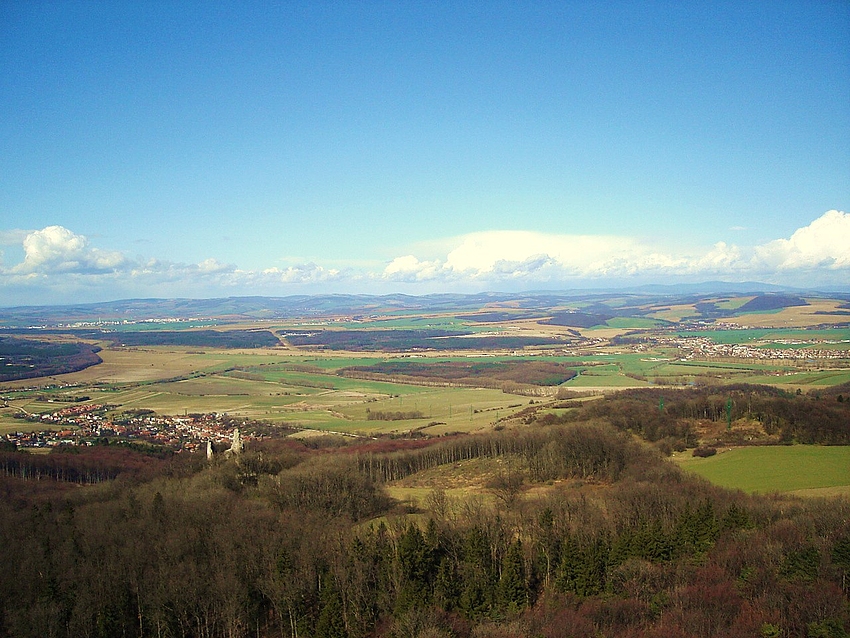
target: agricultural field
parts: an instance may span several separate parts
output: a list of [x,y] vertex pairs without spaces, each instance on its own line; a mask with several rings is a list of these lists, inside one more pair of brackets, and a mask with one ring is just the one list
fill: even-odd
[[[100,370],[102,377],[96,378],[86,371],[65,375],[63,386],[26,391],[19,389],[33,384],[17,381],[18,392],[6,387],[7,407],[0,409],[0,432],[20,428],[20,422],[11,415],[20,410],[32,413],[52,411],[58,406],[72,403],[75,396],[85,394],[91,402],[113,404],[118,409],[149,409],[161,414],[175,415],[214,412],[320,430],[366,433],[428,429],[430,433],[473,430],[492,426],[501,418],[517,411],[529,401],[497,389],[432,387],[343,377],[336,374],[339,368],[374,363],[375,359],[335,357],[326,359],[296,357],[286,354],[254,354],[222,352],[195,354],[158,349],[106,351]],[[373,412],[421,412],[421,417],[388,421],[368,420],[367,409]],[[51,377],[42,385],[54,385],[58,379]]]
[[[170,415],[212,412],[317,430],[367,434],[384,432],[437,434],[491,428],[525,409],[531,401],[552,401],[559,390],[582,394],[608,393],[630,388],[717,386],[732,383],[766,384],[792,391],[824,389],[850,381],[850,329],[843,300],[774,295],[744,295],[695,299],[552,295],[497,299],[491,297],[359,299],[339,298],[298,299],[300,309],[315,305],[308,318],[285,305],[285,300],[248,300],[241,316],[236,301],[204,302],[204,314],[189,302],[168,306],[169,319],[155,319],[156,304],[137,302],[131,310],[115,308],[116,315],[136,317],[115,322],[108,318],[109,307],[96,307],[97,317],[107,317],[99,328],[93,320],[80,329],[48,325],[58,311],[52,308],[43,319],[48,326],[32,333],[16,327],[9,338],[23,340],[37,338],[91,344],[103,362],[65,375],[46,367],[44,376],[1,383],[0,432],[21,426],[15,412],[41,413],[81,395],[119,410],[149,410]],[[512,366],[563,371],[544,385],[527,384],[523,375],[504,372]],[[768,315],[759,327],[735,327]],[[35,310],[27,308],[26,321],[36,321]],[[388,374],[406,367],[409,373]],[[459,379],[441,378],[450,372]],[[75,318],[85,320],[78,307]],[[362,369],[358,375],[343,370]]]
[[850,446],[796,446],[772,446],[748,447],[729,449],[708,458],[692,457],[689,452],[675,456],[681,468],[695,473],[719,485],[752,493],[782,492],[813,496],[850,495]]

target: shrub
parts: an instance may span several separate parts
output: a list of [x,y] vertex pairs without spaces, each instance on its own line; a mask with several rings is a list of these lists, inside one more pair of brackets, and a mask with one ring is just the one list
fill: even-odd
[[698,457],[709,457],[717,454],[717,449],[713,447],[705,446],[701,446],[694,449],[691,456]]

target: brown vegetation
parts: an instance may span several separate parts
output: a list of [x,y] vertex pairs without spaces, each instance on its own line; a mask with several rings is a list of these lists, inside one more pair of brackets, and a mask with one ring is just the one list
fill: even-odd
[[[7,567],[0,574],[0,636],[386,637],[573,636],[599,637],[842,636],[848,621],[848,573],[850,569],[850,503],[747,497],[686,476],[643,444],[596,416],[593,421],[418,441],[391,440],[318,448],[295,442],[269,441],[233,460],[208,463],[201,456],[161,459],[146,470],[71,491],[54,481],[0,477],[0,556]],[[417,518],[410,519],[385,496],[384,482],[442,465],[449,467],[465,459],[499,459],[502,469],[489,480],[495,507],[474,499],[458,501],[435,489]],[[84,467],[92,461],[83,454],[58,454]],[[528,486],[551,486],[530,498]]]
[[353,366],[341,369],[338,374],[346,377],[431,386],[458,386],[492,388],[500,389],[511,393],[531,395],[542,394],[542,387],[555,387],[575,377],[576,371],[560,363],[544,361],[519,361],[473,362],[443,361],[430,362],[388,361],[368,366]]

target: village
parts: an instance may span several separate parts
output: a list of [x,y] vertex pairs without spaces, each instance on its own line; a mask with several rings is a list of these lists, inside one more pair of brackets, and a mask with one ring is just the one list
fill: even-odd
[[55,411],[41,414],[21,414],[24,421],[42,423],[45,429],[11,432],[0,438],[20,449],[35,448],[49,448],[78,445],[92,445],[97,439],[114,438],[142,442],[169,447],[179,452],[193,452],[199,450],[210,450],[212,446],[230,442],[238,425],[226,415],[215,413],[177,416],[159,415],[147,409],[107,416],[114,405],[88,403],[61,408]]
[[[718,343],[708,337],[677,337],[679,338],[659,339],[656,343],[676,346],[687,353],[683,359],[688,360],[710,358],[731,358],[764,360],[768,361],[785,360],[807,360],[846,359],[848,355],[846,349],[835,349],[800,347],[773,348],[742,344],[734,344]],[[786,342],[779,342],[785,345],[799,345]]]

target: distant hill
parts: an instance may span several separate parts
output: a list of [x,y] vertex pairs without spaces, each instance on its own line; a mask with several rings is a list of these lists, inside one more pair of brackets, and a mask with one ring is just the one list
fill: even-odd
[[599,325],[605,324],[605,322],[614,316],[610,314],[597,314],[581,312],[561,312],[553,314],[550,319],[540,322],[545,324],[581,328],[588,328]]
[[783,292],[798,293],[802,291],[783,286],[758,282],[734,282],[713,281],[689,284],[650,284],[637,287],[632,290],[646,293],[684,295],[689,294],[724,294],[747,295],[771,292],[779,293]]
[[777,310],[788,307],[803,306],[810,305],[805,300],[797,296],[781,295],[761,295],[757,296],[737,309],[736,313],[742,313]]
[[[517,293],[437,294],[418,296],[400,294],[384,295],[298,295],[282,297],[236,297],[205,299],[134,299],[78,305],[0,307],[0,328],[67,325],[79,322],[135,322],[154,319],[214,319],[226,321],[237,320],[284,319],[339,316],[363,319],[407,311],[443,313],[479,313],[478,317],[468,316],[470,320],[496,321],[511,318],[529,318],[563,311],[571,306],[589,315],[636,316],[641,314],[640,307],[650,303],[697,303],[714,295],[755,295],[759,300],[749,311],[758,309],[758,303],[772,304],[799,305],[801,292],[767,284],[710,282],[705,284],[655,286],[603,291],[576,290]],[[850,300],[846,294],[835,298]],[[566,319],[577,320],[577,315]]]
[[9,336],[0,336],[0,381],[7,381],[40,377],[78,371],[93,365],[99,364],[103,361],[98,354],[100,347],[85,343],[58,343],[28,339],[21,339]]

